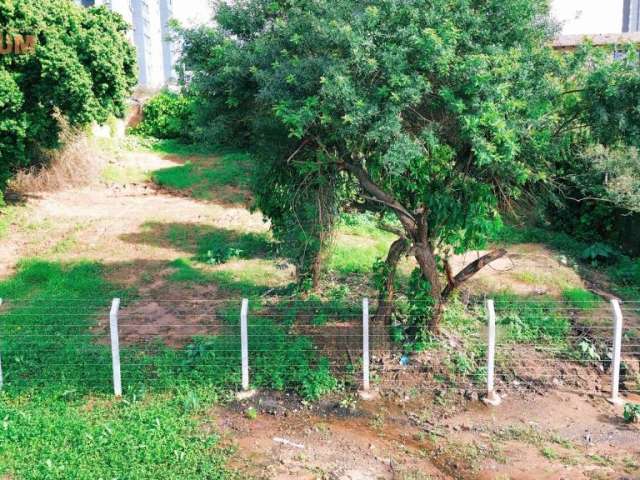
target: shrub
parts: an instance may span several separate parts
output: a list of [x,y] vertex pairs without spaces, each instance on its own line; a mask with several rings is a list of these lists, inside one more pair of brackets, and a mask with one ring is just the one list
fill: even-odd
[[619,252],[607,244],[596,242],[583,251],[580,257],[581,260],[589,262],[593,265],[596,266],[600,264],[609,264],[614,262],[619,255]]
[[174,93],[166,90],[159,93],[145,104],[143,108],[143,118],[141,123],[133,129],[134,133],[146,136],[150,136],[162,139],[186,139],[190,137],[191,100],[187,96]]
[[624,409],[623,418],[626,423],[634,423],[640,421],[640,404],[626,403]]
[[104,123],[110,115],[124,116],[127,98],[136,82],[135,51],[125,36],[128,26],[121,16],[104,8],[84,9],[67,0],[42,0],[38,2],[3,2],[0,11],[0,22],[4,32],[35,36],[37,40],[35,52],[23,54],[9,54],[0,56],[0,172],[0,189],[4,188],[7,181],[15,171],[43,160],[42,151],[59,147],[61,126],[58,119],[63,116],[71,127],[79,127],[95,121]]
[[534,298],[526,300],[521,300],[510,294],[501,294],[496,297],[496,308],[500,311],[498,323],[504,328],[506,338],[514,342],[523,343],[547,342],[552,343],[559,343],[564,342],[571,329],[571,322],[557,309],[557,305],[553,300],[546,298]]

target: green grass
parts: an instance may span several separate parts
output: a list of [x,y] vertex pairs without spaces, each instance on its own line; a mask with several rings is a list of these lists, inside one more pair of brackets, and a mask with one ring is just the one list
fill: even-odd
[[143,226],[141,234],[129,237],[130,241],[161,246],[166,243],[187,253],[193,254],[192,260],[212,265],[225,263],[232,259],[273,258],[277,247],[268,232],[241,232],[196,224],[164,223],[148,222]]
[[9,230],[10,226],[14,223],[18,221],[22,208],[19,206],[5,205],[4,207],[2,204],[2,198],[0,195],[0,239],[6,236]]
[[518,343],[533,343],[542,342],[552,344],[561,344],[565,342],[571,330],[571,323],[554,299],[545,297],[525,298],[506,292],[494,296],[499,329],[506,340]]
[[195,199],[210,200],[214,199],[233,202],[244,199],[244,194],[237,192],[225,192],[220,189],[225,187],[246,188],[248,184],[248,175],[247,170],[250,164],[250,156],[236,153],[221,156],[214,159],[209,158],[205,160],[191,160],[182,165],[159,170],[152,173],[152,178],[158,185],[180,191],[188,191]]
[[[218,479],[231,478],[224,467],[225,452],[217,445],[217,436],[198,429],[198,422],[182,407],[178,391],[167,387],[185,384],[185,378],[168,374],[178,355],[168,351],[155,358],[142,358],[139,349],[123,347],[123,377],[126,387],[125,401],[114,403],[110,398],[111,381],[110,352],[108,346],[96,342],[98,333],[91,329],[99,314],[105,316],[112,296],[126,297],[127,293],[105,282],[101,265],[87,262],[66,265],[38,260],[21,262],[16,276],[0,283],[0,296],[7,302],[0,312],[1,346],[5,384],[0,405],[2,423],[2,441],[0,449],[0,473],[26,479],[44,479],[133,478],[139,479],[206,478]],[[204,390],[211,396],[217,391],[210,387]],[[165,394],[158,391],[161,385],[168,389]],[[148,370],[138,368],[137,364],[144,364]]]
[[262,263],[258,264],[252,263],[242,268],[236,268],[229,270],[219,268],[215,270],[204,268],[196,262],[188,259],[181,258],[173,261],[170,265],[175,271],[169,277],[171,281],[198,284],[203,285],[214,284],[227,295],[247,297],[259,296],[271,291],[289,290],[288,285],[274,285],[274,269]]
[[228,188],[245,189],[249,186],[249,172],[252,162],[251,156],[245,153],[220,150],[201,145],[183,144],[173,141],[160,141],[153,144],[152,150],[167,155],[173,155],[190,159],[182,165],[154,171],[151,176],[154,182],[161,186],[180,191],[188,191],[195,199],[210,200],[214,199],[232,202],[240,202],[245,199],[245,195],[240,192],[229,192]]
[[[95,327],[99,318],[106,317],[111,297],[121,296],[124,307],[136,298],[135,292],[124,291],[104,280],[104,267],[93,262],[63,264],[34,259],[21,262],[16,275],[0,282],[0,296],[6,301],[0,313],[0,348],[2,352],[5,384],[0,405],[2,440],[0,444],[0,473],[22,478],[134,478],[138,479],[207,478],[216,479],[231,478],[223,463],[229,452],[220,447],[216,434],[200,428],[201,418],[220,396],[238,387],[240,380],[239,305],[220,305],[216,315],[219,330],[216,335],[195,338],[183,348],[169,348],[160,343],[148,343],[143,346],[121,345],[122,372],[124,399],[118,403],[111,399],[111,358],[107,331]],[[317,354],[310,338],[293,332],[292,325],[257,316],[261,305],[256,299],[252,304],[250,328],[252,384],[258,387],[294,391],[309,399],[314,399],[339,387],[327,360]]]
[[104,182],[121,184],[142,183],[148,181],[151,177],[150,173],[134,167],[111,164],[102,169],[101,178]]
[[[343,232],[353,235],[374,238],[386,238],[393,235],[383,231],[379,227],[379,222],[376,216],[370,213],[344,213],[340,215],[338,226]],[[388,223],[393,224],[393,220],[389,220]]]
[[538,228],[514,226],[507,225],[494,236],[491,241],[508,245],[522,243],[539,243],[544,244],[572,258],[578,264],[587,269],[595,269],[599,272],[605,273],[613,283],[612,288],[625,299],[640,299],[640,258],[632,258],[610,246],[606,250],[611,253],[607,261],[597,264],[587,262],[584,256],[594,248],[594,244],[582,242],[564,233]]
[[567,289],[562,292],[563,298],[573,307],[577,309],[588,310],[594,310],[603,304],[602,299],[592,292],[583,289],[576,288],[572,289]]
[[160,154],[182,156],[206,156],[219,154],[225,150],[219,146],[215,145],[196,144],[192,143],[186,143],[173,139],[152,139],[147,139],[142,140],[147,143],[149,150]]
[[339,223],[337,236],[330,250],[327,266],[328,270],[336,272],[342,275],[359,274],[372,273],[374,263],[377,259],[386,257],[390,245],[395,238],[393,234],[380,230],[375,219],[371,215],[357,214],[343,214]]
[[[62,264],[33,260],[21,264],[18,274],[8,281],[0,282],[0,297],[6,299],[8,309],[0,313],[1,345],[6,384],[15,391],[34,387],[60,389],[82,393],[109,392],[111,387],[111,362],[107,331],[93,329],[99,315],[106,315],[111,297],[123,297],[123,307],[136,296],[118,289],[102,280],[102,266],[92,263]],[[216,336],[197,338],[183,349],[170,349],[160,343],[138,346],[125,346],[121,349],[123,380],[127,392],[152,389],[163,391],[174,384],[197,385],[205,384],[225,389],[239,384],[239,306],[234,304],[228,309],[220,308],[219,332]],[[310,348],[300,351],[296,346],[307,345],[308,339],[289,334],[287,327],[268,321],[255,325],[252,353],[257,359],[261,350],[266,351],[265,366],[269,361],[268,354],[287,350],[293,355],[286,368],[273,358],[274,368],[255,378],[256,385],[297,391],[305,396],[310,389],[306,379],[329,372]],[[202,281],[195,269],[186,263],[173,262],[181,281]],[[247,286],[259,290],[248,278],[229,281],[238,291]],[[213,271],[215,280],[223,280],[223,275]],[[269,348],[261,349],[261,343],[269,343]],[[289,368],[293,364],[300,368]]]
[[0,474],[23,479],[80,479],[119,478],[146,479],[205,478],[215,480],[238,478],[225,467],[227,459],[233,452],[220,446],[217,433],[204,430],[198,416],[206,414],[206,409],[217,400],[204,390],[200,390],[201,399],[191,392],[191,400],[179,391],[163,396],[148,395],[116,402],[103,398],[74,398],[72,394],[54,396],[35,391],[30,395],[17,396],[4,394],[0,403],[0,416],[2,420],[2,442],[0,460]]
[[384,244],[363,245],[358,246],[349,244],[342,244],[338,243],[331,248],[331,252],[327,264],[327,268],[331,271],[338,272],[343,275],[356,274],[364,274],[372,272],[374,262],[379,258],[384,258],[388,249],[388,245]]

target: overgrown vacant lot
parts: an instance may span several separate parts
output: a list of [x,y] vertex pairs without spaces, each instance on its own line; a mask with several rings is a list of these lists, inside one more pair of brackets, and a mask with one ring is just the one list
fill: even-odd
[[[509,228],[499,242],[509,245],[510,255],[481,272],[448,310],[444,320],[445,340],[422,345],[406,367],[401,365],[402,348],[386,341],[387,327],[374,325],[372,371],[380,397],[371,403],[358,401],[359,340],[338,342],[359,328],[360,298],[375,295],[374,260],[383,255],[394,237],[377,229],[374,219],[356,214],[344,216],[330,251],[321,290],[312,296],[296,291],[293,272],[259,212],[250,212],[251,198],[246,189],[252,158],[239,152],[214,152],[169,142],[148,143],[133,139],[94,146],[107,160],[100,178],[88,186],[53,192],[34,192],[1,211],[0,226],[1,347],[5,384],[0,405],[0,473],[10,478],[429,478],[630,478],[640,475],[640,432],[605,401],[608,378],[601,370],[606,363],[599,341],[611,321],[607,303],[584,289],[594,287],[634,298],[633,264],[620,262],[596,269],[575,262],[584,247],[564,237]],[[476,400],[485,375],[481,295],[494,296],[502,320],[497,385],[506,395],[503,406],[491,411]],[[240,404],[232,398],[240,380],[237,331],[241,297],[251,298],[251,314],[262,320],[252,327],[252,383],[262,389],[256,398]],[[124,399],[113,400],[107,314],[111,297],[122,297],[121,323]],[[400,287],[411,284],[412,262],[402,260]],[[631,324],[637,321],[633,308],[624,310]],[[469,252],[458,259],[461,265],[479,253]]]

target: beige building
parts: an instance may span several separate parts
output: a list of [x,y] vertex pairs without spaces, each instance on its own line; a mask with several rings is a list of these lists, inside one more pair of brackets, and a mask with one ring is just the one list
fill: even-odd
[[631,42],[640,43],[640,35],[639,31],[640,23],[640,0],[555,0],[552,5],[552,12],[554,16],[561,24],[562,32],[554,43],[555,47],[562,50],[573,49],[578,45],[588,40],[595,45],[617,45]]
[[174,69],[176,56],[175,47],[169,39],[170,32],[168,27],[169,21],[173,15],[173,0],[77,0],[78,3],[85,7],[104,6],[122,15],[125,20],[131,25],[130,39],[136,48],[139,71],[139,86],[155,89],[171,83],[176,77]]

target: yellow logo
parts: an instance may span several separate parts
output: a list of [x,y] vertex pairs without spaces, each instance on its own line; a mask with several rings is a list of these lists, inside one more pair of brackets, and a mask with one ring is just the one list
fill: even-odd
[[24,36],[20,34],[10,35],[8,34],[4,36],[0,35],[0,55],[17,54],[31,54],[35,53],[37,41],[37,37],[34,35],[26,35]]

